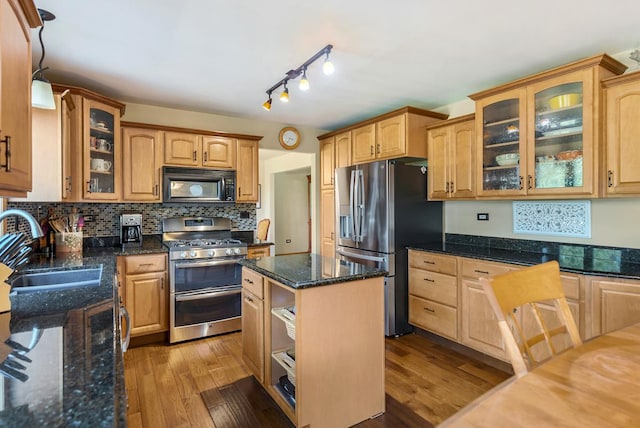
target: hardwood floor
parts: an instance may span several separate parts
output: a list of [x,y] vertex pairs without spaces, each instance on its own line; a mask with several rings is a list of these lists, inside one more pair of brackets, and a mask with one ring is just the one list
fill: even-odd
[[[174,345],[156,344],[129,349],[125,354],[125,373],[129,404],[128,411],[128,425],[133,428],[190,427],[205,427],[228,428],[224,426],[215,426],[199,393],[227,385],[251,375],[242,361],[241,352],[241,333],[238,332]],[[378,418],[358,425],[364,427],[399,426],[392,421],[402,421],[402,426],[413,427],[429,426],[425,421],[436,425],[485,392],[509,377],[506,373],[462,355],[416,334],[411,334],[397,338],[386,338],[386,372],[387,413]],[[416,415],[402,414],[408,406]]]

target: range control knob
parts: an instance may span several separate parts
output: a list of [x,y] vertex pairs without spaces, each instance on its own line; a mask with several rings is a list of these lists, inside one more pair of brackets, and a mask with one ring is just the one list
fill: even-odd
[[215,251],[213,249],[209,249],[207,253],[208,257],[213,257],[215,255]]
[[189,256],[192,258],[195,258],[197,256],[197,252],[192,250],[192,251],[189,252]]
[[240,248],[235,248],[234,251],[235,254],[238,255],[242,252],[241,251]]
[[184,258],[183,259],[187,257],[187,253],[185,252],[181,252],[180,254],[180,258]]
[[228,255],[233,255],[233,249],[229,248],[227,250],[226,248],[225,254]]

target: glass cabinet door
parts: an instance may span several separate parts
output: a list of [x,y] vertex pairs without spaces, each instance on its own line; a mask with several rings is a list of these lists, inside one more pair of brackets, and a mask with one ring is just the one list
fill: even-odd
[[535,141],[533,154],[535,161],[531,158],[530,165],[535,162],[533,182],[528,184],[533,193],[538,189],[551,189],[582,188],[584,167],[583,162],[583,85],[582,81],[559,84],[534,93],[535,117]]
[[85,130],[85,139],[83,143],[85,147],[85,163],[84,167],[85,177],[84,199],[116,199],[119,193],[118,189],[119,183],[117,175],[119,166],[117,161],[120,148],[119,141],[119,118],[117,110],[90,100],[85,100]]
[[510,97],[480,106],[482,118],[482,139],[480,155],[482,159],[482,193],[512,194],[517,193],[522,193],[522,174],[520,168],[522,150],[520,142],[525,140],[525,132],[524,128],[526,122],[521,115],[524,106],[522,94],[516,92]]

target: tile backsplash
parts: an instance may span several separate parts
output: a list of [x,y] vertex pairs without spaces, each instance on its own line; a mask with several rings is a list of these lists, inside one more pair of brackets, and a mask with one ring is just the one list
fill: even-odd
[[[123,213],[141,213],[143,220],[143,235],[162,234],[162,219],[169,217],[188,216],[225,217],[232,219],[232,229],[241,230],[256,230],[256,211],[255,204],[212,205],[174,205],[127,203],[114,204],[102,203],[38,203],[10,202],[7,208],[18,208],[31,213],[38,221],[46,216],[50,206],[53,210],[54,216],[68,215],[74,206],[82,216],[93,216],[94,221],[86,222],[83,230],[86,237],[119,236],[119,215]],[[7,232],[12,232],[17,229],[27,231],[27,225],[24,220],[11,217],[7,219]]]

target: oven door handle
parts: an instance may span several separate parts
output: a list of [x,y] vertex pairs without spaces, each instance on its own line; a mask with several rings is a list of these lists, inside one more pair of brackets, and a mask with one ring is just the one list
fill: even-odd
[[232,259],[230,260],[220,260],[214,261],[210,260],[202,262],[196,262],[176,263],[174,268],[181,269],[179,268],[201,267],[205,267],[222,265],[229,264],[236,264],[238,261],[238,259]]
[[241,292],[241,288],[228,291],[218,291],[203,293],[199,293],[183,295],[175,295],[175,301],[177,302],[199,300],[205,298],[226,296],[229,295],[238,294]]

